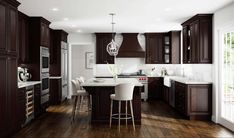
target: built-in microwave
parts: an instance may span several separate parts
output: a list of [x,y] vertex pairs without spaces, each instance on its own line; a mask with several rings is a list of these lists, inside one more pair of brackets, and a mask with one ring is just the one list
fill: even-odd
[[40,47],[40,64],[41,72],[44,73],[48,73],[49,71],[49,49],[45,47]]

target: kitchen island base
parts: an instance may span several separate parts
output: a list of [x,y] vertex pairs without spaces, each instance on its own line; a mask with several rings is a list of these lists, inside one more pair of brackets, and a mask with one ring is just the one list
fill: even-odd
[[[92,96],[92,104],[91,123],[94,124],[108,124],[110,119],[110,103],[111,105],[110,95],[115,93],[115,87],[113,86],[101,86],[103,87],[97,86],[84,86],[84,87],[88,93],[89,92]],[[141,91],[142,87],[136,86],[135,86],[133,94],[133,109],[135,124],[140,125],[141,123]],[[113,114],[118,113],[118,103],[119,102],[115,101],[113,103]],[[124,100],[121,104],[121,113],[125,113],[125,102]],[[118,121],[114,119],[113,120],[113,124],[114,124]],[[133,122],[130,120],[128,120],[128,124],[130,124]],[[130,114],[130,110],[128,110],[128,114]],[[129,106],[129,101],[128,103],[128,108]],[[125,120],[121,120],[124,122],[125,122]]]

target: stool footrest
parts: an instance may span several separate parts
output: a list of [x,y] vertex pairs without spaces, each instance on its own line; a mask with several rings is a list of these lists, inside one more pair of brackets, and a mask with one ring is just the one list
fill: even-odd
[[[121,113],[120,116],[124,116],[125,117],[120,117],[120,119],[128,119],[132,119],[131,114],[127,114],[127,118],[125,113]],[[112,119],[119,119],[118,116],[120,115],[118,113],[116,114],[112,114]]]

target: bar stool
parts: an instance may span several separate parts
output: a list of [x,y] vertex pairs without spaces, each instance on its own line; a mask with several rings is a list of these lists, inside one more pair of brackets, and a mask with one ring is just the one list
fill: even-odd
[[[111,94],[110,97],[111,101],[110,112],[110,129],[111,127],[112,119],[118,119],[118,129],[120,132],[120,120],[122,119],[126,119],[126,127],[127,125],[127,121],[128,119],[132,119],[132,122],[134,131],[135,131],[135,127],[133,111],[132,102],[133,96],[134,84],[128,83],[124,83],[117,85],[115,88],[115,94]],[[113,100],[118,101],[118,114],[112,114],[113,106]],[[121,114],[121,102],[124,101],[126,102],[125,110],[125,114]],[[130,116],[129,114],[128,116],[127,106],[129,100],[130,104],[131,117],[127,117]],[[121,118],[121,115],[125,115],[125,117]],[[119,117],[114,117],[117,116]]]
[[75,80],[72,80],[72,92],[73,92],[72,96],[76,98],[75,99],[72,110],[72,121],[74,121],[76,111],[77,107],[77,104],[79,104],[78,106],[80,110],[81,106],[83,97],[88,97],[88,108],[90,104],[89,95],[89,94],[86,90],[82,89],[81,88],[79,81]]

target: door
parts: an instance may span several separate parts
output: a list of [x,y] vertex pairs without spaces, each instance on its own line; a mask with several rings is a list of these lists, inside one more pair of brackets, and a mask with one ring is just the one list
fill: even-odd
[[219,71],[221,75],[220,78],[221,78],[219,84],[221,89],[219,95],[220,93],[219,105],[220,109],[219,110],[219,123],[227,127],[233,131],[234,131],[234,27],[230,28],[228,28],[223,31],[220,36],[221,47],[220,62],[221,67]]

